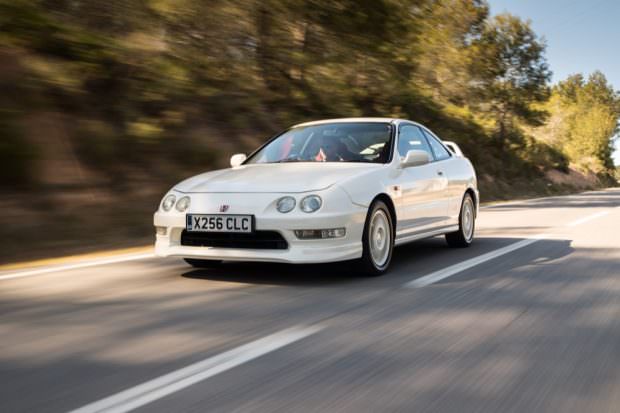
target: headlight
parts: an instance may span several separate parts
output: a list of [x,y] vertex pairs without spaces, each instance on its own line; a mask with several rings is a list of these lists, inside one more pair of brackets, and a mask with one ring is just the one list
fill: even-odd
[[288,196],[285,197],[281,198],[277,201],[277,210],[282,213],[287,213],[293,210],[296,204],[295,198]]
[[163,210],[167,212],[168,211],[172,208],[176,200],[176,196],[172,194],[170,194],[164,198],[161,205]]
[[322,204],[322,200],[319,196],[315,195],[311,195],[302,199],[301,204],[300,202],[300,207],[303,212],[310,213],[317,211],[321,206]]
[[176,207],[177,211],[181,212],[185,212],[189,207],[191,202],[190,197],[186,196],[185,196],[181,198],[180,198],[176,204]]

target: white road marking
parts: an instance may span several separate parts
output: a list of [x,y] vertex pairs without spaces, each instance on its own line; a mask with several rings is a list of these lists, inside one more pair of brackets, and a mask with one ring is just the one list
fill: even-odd
[[548,234],[539,234],[532,237],[514,243],[507,246],[470,259],[464,261],[426,275],[404,284],[403,287],[410,288],[421,288],[433,284],[456,274],[485,262],[525,247],[534,243],[548,236]]
[[561,199],[587,195],[596,195],[602,192],[615,192],[618,190],[615,188],[604,188],[599,190],[594,190],[571,194],[554,196],[546,197],[532,198],[512,201],[502,201],[488,205],[481,206],[480,208],[481,210],[488,209],[499,208],[507,206],[520,205],[526,205],[538,202],[544,200],[561,200]]
[[[453,265],[418,278],[403,285],[403,287],[410,288],[421,288],[435,283],[485,262],[514,251],[532,244],[548,236],[548,234],[539,234],[527,239],[511,244],[507,246]],[[606,210],[587,216],[566,224],[567,227],[574,227],[579,225],[609,214],[611,210]],[[619,206],[614,209],[620,209]]]
[[[488,205],[484,205],[479,207],[480,210],[499,208],[508,206],[519,205],[526,205],[540,201],[545,200],[550,200],[558,198],[562,198],[559,196],[557,197],[548,197],[532,198],[520,200],[510,201],[502,201]],[[578,194],[568,195],[562,197],[574,196]]]
[[323,328],[318,326],[297,326],[270,335],[164,375],[108,397],[74,410],[69,413],[120,413],[127,412],[152,402],[223,372],[314,334]]
[[[53,266],[16,272],[0,275],[0,281],[18,278],[45,274],[50,273],[110,264],[126,262],[151,258],[156,256],[152,253],[124,255],[109,258],[89,261],[72,264]],[[490,209],[503,206],[517,204],[526,204],[545,199],[556,199],[569,197],[579,195],[595,194],[602,191],[589,191],[578,194],[568,195],[553,197],[547,197],[518,201],[514,201],[480,207],[480,209]],[[609,211],[603,211],[598,213],[575,221],[566,225],[569,227],[576,226],[594,219],[609,213]],[[613,189],[608,189],[607,192],[613,192]]]
[[146,259],[155,257],[153,253],[145,253],[139,254],[125,255],[102,259],[94,260],[72,264],[62,265],[10,273],[5,275],[0,275],[0,281],[5,280],[25,277],[70,270],[90,267],[102,265],[118,263]]
[[607,215],[611,211],[602,211],[597,213],[578,219],[566,225],[569,227],[573,227],[590,221],[603,216]]

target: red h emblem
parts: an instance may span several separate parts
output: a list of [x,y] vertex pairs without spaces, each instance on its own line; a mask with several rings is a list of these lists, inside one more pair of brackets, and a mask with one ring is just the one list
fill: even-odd
[[219,212],[224,212],[228,211],[229,207],[229,205],[223,204],[224,205],[220,205],[219,210]]

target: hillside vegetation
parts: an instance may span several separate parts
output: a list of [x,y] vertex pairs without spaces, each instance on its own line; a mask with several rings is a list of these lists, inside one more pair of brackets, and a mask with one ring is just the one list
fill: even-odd
[[[620,109],[619,98],[602,73],[578,74],[551,86],[544,42],[525,21],[509,14],[492,17],[484,0],[308,0],[242,0],[235,2],[220,0],[0,0],[0,179],[6,195],[0,202],[4,209],[14,211],[5,226],[23,240],[65,246],[143,239],[150,233],[150,217],[163,191],[183,176],[226,165],[231,153],[249,151],[268,137],[294,123],[321,118],[349,116],[394,116],[420,121],[446,139],[458,142],[478,170],[482,196],[486,200],[561,192],[613,184],[615,172],[610,154]],[[27,225],[15,226],[14,220],[28,215]],[[17,254],[17,246],[4,254]]]

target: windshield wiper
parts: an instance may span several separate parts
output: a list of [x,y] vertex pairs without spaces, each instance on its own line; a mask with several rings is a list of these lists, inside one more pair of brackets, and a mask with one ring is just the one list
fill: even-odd
[[282,159],[278,161],[273,162],[275,163],[281,163],[298,162],[303,162],[303,160],[295,158],[290,158],[285,159]]

